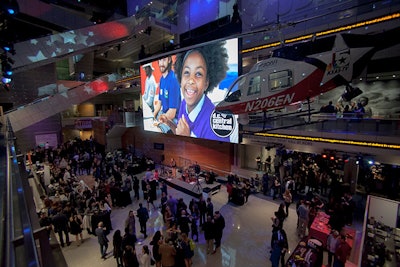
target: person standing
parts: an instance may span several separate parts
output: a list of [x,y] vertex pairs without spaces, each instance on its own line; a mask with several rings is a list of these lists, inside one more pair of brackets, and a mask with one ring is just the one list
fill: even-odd
[[350,226],[352,225],[354,208],[355,206],[353,198],[352,200],[352,196],[350,193],[346,192],[342,197],[341,199],[341,203],[343,208],[343,214],[345,219],[345,223]]
[[189,227],[190,220],[188,216],[187,215],[186,210],[182,209],[181,211],[181,215],[178,220],[179,229],[181,232],[182,233],[186,233],[184,234],[188,235],[190,231],[190,225]]
[[149,249],[147,245],[144,245],[142,248],[142,253],[139,258],[141,266],[146,267],[150,267],[151,258],[150,257],[150,253]]
[[328,254],[328,266],[331,267],[332,265],[332,261],[335,255],[336,249],[338,242],[338,240],[339,234],[337,230],[332,230],[327,239],[327,243],[326,243]]
[[275,211],[275,214],[279,220],[280,221],[279,225],[281,229],[283,227],[283,223],[285,219],[287,216],[286,212],[285,211],[285,207],[284,203],[280,203],[279,207],[277,211],[276,213]]
[[48,233],[48,238],[50,239],[51,230],[53,229],[53,224],[51,218],[47,215],[47,211],[43,211],[42,213],[41,211],[40,217],[39,224],[41,227],[45,227],[46,229],[47,235]]
[[201,195],[198,202],[198,206],[200,218],[200,226],[204,225],[203,224],[206,220],[207,206],[206,202],[203,197],[202,195]]
[[160,185],[161,193],[165,193],[165,196],[169,195],[168,194],[168,189],[167,185],[164,181],[160,181]]
[[265,170],[263,170],[267,173],[270,173],[271,171],[271,166],[272,160],[270,155],[266,158],[265,163]]
[[123,267],[123,252],[121,230],[116,230],[113,236],[113,255],[116,260],[117,264],[117,267]]
[[128,214],[128,216],[126,220],[125,221],[125,230],[126,228],[129,235],[130,235],[133,240],[136,240],[136,229],[135,222],[136,224],[135,215],[133,211],[134,210],[130,210]]
[[143,177],[141,183],[141,187],[143,195],[144,200],[147,201],[148,199],[148,195],[147,180],[146,181],[145,177]]
[[161,263],[163,267],[174,267],[175,265],[175,260],[176,250],[174,246],[173,245],[172,241],[168,240],[164,241],[166,242],[161,243],[159,248],[159,252],[161,256]]
[[344,267],[346,262],[350,256],[351,248],[346,241],[346,235],[342,234],[343,235],[340,235],[336,249],[335,254],[334,260],[333,267]]
[[214,216],[214,230],[215,230],[214,234],[215,242],[215,247],[213,252],[211,253],[214,254],[215,254],[220,246],[221,246],[221,241],[223,233],[223,229],[225,228],[225,220],[223,216],[221,215],[219,211],[215,211]]
[[303,200],[301,200],[301,204],[299,206],[297,210],[298,218],[298,236],[301,238],[303,238],[306,234],[308,226],[309,220],[309,209],[305,201]]
[[182,233],[181,236],[182,239],[180,243],[182,250],[184,260],[185,264],[185,267],[191,267],[192,265],[192,258],[194,255],[193,245],[192,245],[194,241],[188,237],[186,233]]
[[276,154],[273,161],[274,167],[274,169],[275,175],[279,175],[279,167],[281,163],[280,161],[280,157],[277,155]]
[[147,209],[150,210],[150,203],[155,211],[156,209],[156,208],[154,204],[154,200],[156,200],[156,188],[153,188],[150,183],[152,183],[152,181],[151,181],[146,185],[147,187]]
[[246,203],[248,202],[248,198],[251,193],[251,188],[250,183],[247,179],[244,184],[244,188],[245,202]]
[[167,202],[167,206],[168,206],[173,216],[176,217],[177,215],[177,210],[178,200],[171,195],[169,195],[169,198]]
[[61,208],[60,207],[57,211],[57,214],[53,216],[52,221],[53,221],[54,231],[58,234],[60,243],[61,243],[61,246],[64,247],[64,239],[63,235],[65,235],[67,246],[71,245],[70,244],[68,229],[68,220],[67,216],[63,213]]
[[135,249],[133,246],[128,245],[128,246],[125,247],[123,257],[124,267],[139,267],[139,261],[138,261]]
[[273,267],[278,267],[279,265],[279,260],[281,263],[281,267],[285,266],[285,255],[288,250],[288,242],[286,233],[283,228],[277,228],[272,232],[271,245],[271,255],[270,259]]
[[207,200],[206,212],[207,216],[212,216],[213,218],[214,214],[214,207],[210,197],[208,197]]
[[161,267],[161,256],[159,252],[159,248],[162,241],[163,237],[160,231],[157,231],[154,235],[150,244],[152,247],[152,255],[155,262],[156,267]]
[[127,228],[125,228],[125,232],[123,237],[122,238],[122,247],[124,250],[127,246],[131,246],[134,247],[135,245],[136,240],[136,236],[131,236],[129,233]]
[[109,240],[107,238],[106,233],[106,229],[102,221],[101,220],[98,224],[98,226],[95,231],[95,233],[98,238],[98,242],[100,246],[100,250],[101,256],[102,259],[106,260],[108,245]]
[[279,196],[281,184],[280,185],[279,179],[276,175],[273,179],[273,183],[271,187],[271,190],[273,199],[274,201],[277,197],[276,196],[278,193],[278,197]]
[[256,161],[257,169],[258,170],[260,171],[261,169],[261,157],[259,156],[257,156],[255,160]]
[[267,172],[265,172],[262,177],[262,186],[263,194],[266,195],[268,194],[269,186],[269,176]]
[[166,193],[165,192],[161,192],[160,204],[161,210],[161,214],[163,215],[163,219],[164,225],[166,221],[165,220],[165,216],[164,216],[167,204],[168,198]]
[[140,232],[143,233],[145,239],[146,237],[147,239],[147,233],[146,224],[149,218],[149,214],[147,209],[144,207],[143,207],[142,203],[139,203],[139,208],[137,211],[137,215],[139,219],[140,229],[141,229]]
[[139,181],[137,177],[138,176],[134,176],[133,178],[133,182],[134,198],[137,198],[135,199],[139,200]]
[[203,223],[202,228],[204,233],[204,237],[206,241],[206,248],[207,254],[213,252],[214,233],[214,224],[211,216],[207,216],[207,221]]
[[[83,241],[82,226],[82,222],[78,215],[73,215],[70,217],[69,224],[70,234],[75,235],[77,246],[81,246],[80,245]],[[79,239],[80,236],[80,241]]]
[[286,217],[288,217],[289,213],[289,207],[292,202],[292,195],[289,189],[286,189],[283,195],[285,205],[286,209]]

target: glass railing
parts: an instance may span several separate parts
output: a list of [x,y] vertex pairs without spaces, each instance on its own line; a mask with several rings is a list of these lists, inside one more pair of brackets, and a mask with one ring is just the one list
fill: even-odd
[[327,117],[318,117],[312,116],[309,122],[307,118],[291,117],[283,117],[285,116],[263,121],[261,118],[257,123],[250,124],[243,127],[243,130],[248,133],[261,132],[293,130],[309,132],[326,132],[342,134],[368,135],[391,136],[400,136],[400,119],[380,118],[361,118],[351,117],[347,118]]
[[[8,254],[8,251],[6,251],[7,245],[7,240],[5,235],[6,231],[5,230],[7,225],[6,220],[7,212],[6,214],[7,208],[6,203],[7,189],[6,185],[7,185],[6,181],[7,175],[7,166],[6,162],[7,158],[5,136],[5,132],[4,117],[1,113],[0,130],[0,188],[1,206],[0,204],[1,224],[0,229],[2,229],[0,232],[0,258],[1,266],[5,266],[6,262],[6,258]],[[1,112],[2,110],[0,106]]]
[[38,222],[37,214],[35,212],[34,204],[31,200],[32,193],[27,179],[28,175],[25,164],[24,156],[18,154],[16,146],[15,137],[8,120],[1,126],[0,141],[0,175],[1,191],[0,191],[2,203],[1,207],[2,223],[0,232],[1,244],[0,254],[1,266],[8,267],[24,267],[28,266],[33,267],[39,266],[44,267],[57,266],[54,260],[47,233],[45,228],[40,228]]

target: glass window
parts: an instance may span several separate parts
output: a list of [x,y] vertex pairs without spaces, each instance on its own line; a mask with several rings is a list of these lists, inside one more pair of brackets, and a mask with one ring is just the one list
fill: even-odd
[[236,80],[234,84],[231,87],[228,93],[227,92],[227,96],[225,99],[226,102],[235,102],[240,101],[240,99],[241,95],[242,95],[239,87],[241,87],[245,84],[247,76],[242,76],[237,80]]
[[273,90],[285,88],[290,87],[292,84],[292,74],[290,70],[286,70],[282,71],[276,72],[270,74],[269,77],[269,81],[270,89]]
[[256,77],[252,77],[249,82],[248,95],[251,95],[260,94],[261,88],[260,79],[261,81],[260,76],[254,76]]

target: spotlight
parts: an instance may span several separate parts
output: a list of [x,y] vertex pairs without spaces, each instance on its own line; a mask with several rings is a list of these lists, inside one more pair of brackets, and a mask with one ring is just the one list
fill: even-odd
[[3,76],[7,78],[11,78],[11,77],[13,73],[11,65],[7,62],[2,61],[2,68]]
[[15,49],[14,48],[14,47],[12,43],[6,43],[2,45],[3,50],[6,52],[10,52]]
[[19,11],[19,6],[17,1],[15,0],[2,0],[0,4],[0,6],[8,15],[15,16]]
[[1,81],[2,81],[3,84],[8,84],[12,81],[11,78],[9,78],[3,77]]
[[9,69],[5,71],[6,76],[12,76],[13,73],[11,69]]

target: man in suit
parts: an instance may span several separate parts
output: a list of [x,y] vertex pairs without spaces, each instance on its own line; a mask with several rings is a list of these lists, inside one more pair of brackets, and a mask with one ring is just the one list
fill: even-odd
[[214,231],[215,247],[214,252],[213,250],[212,254],[216,253],[221,244],[222,234],[223,236],[223,230],[225,227],[225,220],[223,216],[221,215],[219,211],[215,211],[214,216]]
[[57,211],[57,214],[53,216],[52,221],[53,221],[54,229],[55,232],[58,233],[59,239],[60,242],[62,247],[64,247],[64,242],[63,233],[64,233],[67,245],[68,246],[71,244],[69,240],[68,225],[68,220],[67,216],[63,213],[61,208],[60,207]]
[[146,224],[149,218],[149,214],[147,208],[143,207],[142,203],[139,203],[139,208],[137,211],[137,215],[139,219],[140,227],[140,232],[143,233],[145,239],[146,237],[147,239]]
[[98,224],[98,226],[95,231],[95,233],[98,238],[98,242],[100,246],[101,258],[105,260],[106,258],[108,246],[108,243],[109,241],[106,236],[106,229],[104,226],[102,221],[101,220]]

